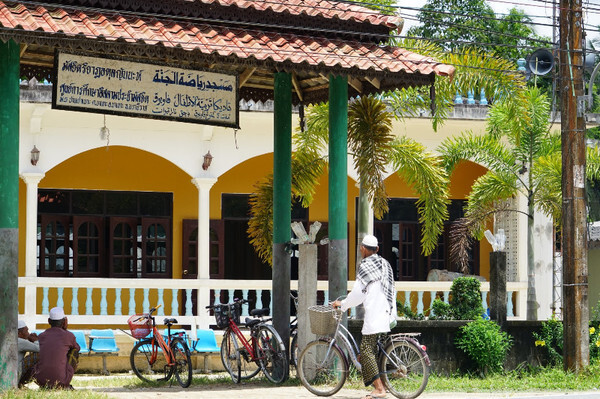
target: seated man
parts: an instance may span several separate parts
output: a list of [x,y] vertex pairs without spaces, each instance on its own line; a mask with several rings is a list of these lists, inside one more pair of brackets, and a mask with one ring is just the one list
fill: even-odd
[[37,335],[33,333],[30,334],[26,323],[22,320],[18,320],[18,340],[17,344],[18,350],[18,369],[19,387],[21,387],[32,379],[35,365],[39,358],[38,354],[40,349]]
[[48,322],[51,327],[39,335],[40,357],[35,370],[35,380],[40,387],[49,388],[65,388],[72,389],[71,382],[78,363],[78,355],[80,348],[76,341],[75,337],[71,332],[67,331],[68,321],[62,308],[55,307],[50,310]]

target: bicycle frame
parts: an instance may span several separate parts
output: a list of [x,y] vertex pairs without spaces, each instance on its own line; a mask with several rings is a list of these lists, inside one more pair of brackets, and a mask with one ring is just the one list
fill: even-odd
[[[241,331],[238,326],[232,318],[229,319],[229,327],[240,341],[248,353],[251,356],[250,360],[255,362],[259,359],[255,356],[256,352],[255,349],[256,345],[256,341],[254,336],[255,335],[251,334],[250,341],[247,340]],[[238,343],[234,339],[235,350],[239,351]]]
[[168,366],[173,366],[175,363],[175,357],[170,348],[171,337],[170,330],[170,325],[167,326],[168,332],[168,344],[164,339],[158,330],[155,325],[155,318],[151,316],[152,320],[153,327],[152,328],[153,335],[152,342],[152,353],[150,361],[152,365],[157,359],[158,355],[158,346],[162,349],[166,361]]

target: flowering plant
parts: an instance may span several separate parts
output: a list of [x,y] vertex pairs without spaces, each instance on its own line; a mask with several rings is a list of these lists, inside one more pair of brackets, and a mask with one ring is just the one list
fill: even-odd
[[563,324],[554,315],[552,318],[547,321],[542,323],[542,327],[539,333],[534,332],[533,336],[535,340],[535,346],[545,348],[548,355],[549,360],[552,365],[557,365],[562,363],[563,337]]

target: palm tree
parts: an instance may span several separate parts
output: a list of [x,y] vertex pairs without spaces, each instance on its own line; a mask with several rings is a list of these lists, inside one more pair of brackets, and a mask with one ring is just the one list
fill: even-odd
[[[348,119],[349,133],[348,137],[350,154],[353,158],[355,168],[358,173],[360,185],[359,214],[364,214],[369,203],[373,204],[374,216],[380,219],[388,210],[387,195],[384,184],[385,175],[388,167],[397,172],[419,193],[420,198],[417,204],[423,229],[422,240],[423,254],[429,254],[434,248],[447,216],[448,179],[438,157],[413,140],[406,137],[396,138],[391,134],[393,113],[387,110],[385,102],[373,96],[366,96],[353,101],[349,107]],[[297,131],[294,137],[295,150],[292,163],[292,193],[295,201],[300,201],[305,208],[311,204],[318,177],[326,171],[326,152],[328,141],[328,105],[322,104],[308,108],[306,129]],[[252,243],[263,261],[271,263],[272,195],[272,174],[256,185],[256,191],[251,197],[251,216],[248,232]]]
[[[392,118],[418,116],[425,109],[432,108],[431,120],[434,130],[443,123],[454,106],[453,99],[457,92],[465,93],[469,90],[483,90],[490,101],[519,97],[524,86],[524,78],[509,61],[485,54],[481,50],[465,49],[459,53],[446,53],[439,45],[423,40],[406,39],[394,41],[395,45],[429,56],[434,60],[455,65],[456,73],[452,80],[437,78],[432,88],[407,88],[390,93],[385,97],[393,112],[388,112],[383,102],[371,97],[362,97],[349,106],[349,145],[359,177],[360,190],[358,216],[358,238],[366,233],[366,217],[368,202],[372,202],[375,217],[381,218],[387,211],[387,196],[383,182],[386,168],[399,173],[421,195],[417,204],[421,221],[424,227],[422,237],[422,253],[428,256],[434,248],[447,216],[447,176],[439,170],[439,159],[414,140],[404,137],[395,139],[390,135]],[[294,198],[305,206],[310,204],[317,178],[324,170],[326,159],[320,155],[325,153],[328,137],[328,105],[309,106],[306,116],[306,130],[296,132],[294,139],[295,152],[292,164],[292,189]],[[271,264],[272,197],[272,176],[268,176],[257,184],[255,193],[251,197],[251,216],[248,231],[252,243],[262,260]]]
[[[460,160],[471,160],[487,167],[489,171],[476,180],[468,197],[465,216],[469,223],[470,234],[477,238],[481,238],[484,226],[496,212],[507,210],[501,207],[501,202],[522,193],[527,199],[528,232],[527,237],[528,271],[527,320],[537,320],[537,304],[534,280],[534,250],[533,245],[534,223],[534,211],[538,210],[554,219],[555,224],[560,223],[561,201],[561,153],[560,134],[550,131],[549,114],[549,100],[536,88],[531,88],[524,92],[523,100],[506,99],[495,104],[488,113],[487,130],[486,135],[478,136],[470,132],[465,132],[458,136],[445,140],[440,147],[446,169],[450,173]],[[598,177],[599,162],[598,150],[588,149],[588,159],[587,176],[590,180]]]

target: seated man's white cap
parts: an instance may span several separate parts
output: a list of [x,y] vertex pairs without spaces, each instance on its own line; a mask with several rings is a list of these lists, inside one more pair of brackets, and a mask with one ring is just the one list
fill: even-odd
[[22,320],[18,320],[18,329],[21,329],[27,327],[27,324]]
[[55,307],[51,309],[49,313],[49,319],[52,320],[61,320],[65,318],[66,317],[64,312],[63,308],[59,307]]
[[376,237],[372,235],[365,235],[362,241],[362,245],[369,247],[373,247],[374,248],[378,247],[378,241]]

